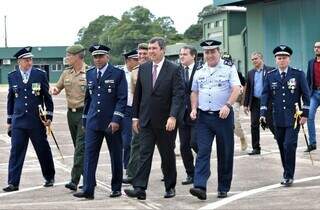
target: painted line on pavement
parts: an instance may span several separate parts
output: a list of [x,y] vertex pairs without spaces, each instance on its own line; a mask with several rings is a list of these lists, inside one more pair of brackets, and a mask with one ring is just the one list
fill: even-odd
[[[47,187],[43,187],[43,185],[41,185],[39,186],[31,187],[22,189],[17,191],[10,192],[6,192],[0,193],[0,197],[5,197],[10,195],[15,194],[26,192],[42,189],[46,189],[45,188],[47,189]],[[62,182],[58,183],[55,183],[54,186],[58,186],[66,184],[68,182]]]
[[[266,186],[263,187],[254,189],[246,191],[243,192],[223,199],[216,202],[211,203],[203,207],[199,208],[199,210],[210,210],[219,208],[237,200],[254,195],[260,193],[264,192],[269,190],[278,188],[283,187],[281,184],[275,184]],[[295,180],[294,183],[301,183],[310,181],[320,179],[320,176],[312,176],[314,177],[310,177],[299,179],[300,180]]]

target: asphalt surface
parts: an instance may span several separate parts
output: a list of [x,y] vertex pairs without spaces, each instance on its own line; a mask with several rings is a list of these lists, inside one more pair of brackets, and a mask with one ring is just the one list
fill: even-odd
[[[201,201],[189,194],[190,185],[180,185],[186,176],[179,151],[179,142],[177,138],[177,162],[178,176],[176,190],[177,196],[171,199],[163,199],[164,185],[160,180],[162,178],[159,153],[155,152],[146,200],[141,201],[123,196],[113,199],[109,198],[111,173],[109,154],[105,142],[101,150],[97,175],[97,185],[94,200],[84,200],[73,197],[72,192],[63,187],[69,181],[73,158],[73,147],[66,120],[66,106],[64,94],[54,97],[55,111],[53,123],[53,128],[65,159],[62,160],[51,136],[48,137],[53,152],[56,170],[56,182],[54,187],[48,188],[42,187],[43,181],[39,164],[31,143],[28,149],[21,179],[20,191],[9,193],[0,192],[0,209],[133,209],[320,209],[320,150],[312,151],[312,157],[315,165],[312,165],[308,154],[303,152],[306,148],[302,132],[300,131],[297,155],[295,182],[293,186],[288,189],[279,185],[282,175],[282,170],[279,152],[275,141],[269,131],[262,131],[261,138],[262,154],[257,156],[248,156],[246,152],[240,151],[240,142],[237,137],[235,143],[234,172],[231,190],[225,199],[216,198],[217,178],[216,148],[214,143],[211,161],[211,176],[208,183],[208,197],[206,201]],[[0,146],[0,188],[7,186],[8,162],[10,147],[10,140],[6,135],[6,87],[0,87],[0,94]],[[249,144],[251,142],[249,117],[241,113],[242,124]],[[320,131],[319,114],[318,112],[316,126],[319,141]],[[125,184],[122,189],[129,188]]]

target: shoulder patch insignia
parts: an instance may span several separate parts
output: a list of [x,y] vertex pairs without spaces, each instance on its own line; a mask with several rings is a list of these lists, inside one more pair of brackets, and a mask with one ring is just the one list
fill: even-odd
[[202,69],[203,68],[203,64],[202,63],[199,63],[198,65],[197,63],[196,70]]
[[231,60],[227,59],[225,59],[224,62],[224,64],[231,67],[232,65],[233,67],[233,62]]

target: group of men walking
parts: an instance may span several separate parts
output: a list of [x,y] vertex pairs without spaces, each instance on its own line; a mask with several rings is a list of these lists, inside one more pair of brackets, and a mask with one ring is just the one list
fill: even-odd
[[[320,43],[315,44],[316,59],[310,64],[315,73],[308,71],[308,83],[303,71],[290,67],[290,58],[293,52],[290,47],[283,45],[278,46],[273,50],[277,67],[271,68],[264,65],[262,53],[254,52],[251,57],[255,69],[249,72],[245,90],[241,85],[237,70],[230,59],[222,59],[220,48],[221,42],[214,40],[206,40],[201,43],[205,62],[203,66],[197,64],[197,52],[193,46],[186,46],[180,49],[180,67],[169,61],[165,56],[165,40],[159,36],[150,40],[148,44],[140,44],[137,48],[123,54],[125,62],[124,70],[118,68],[109,63],[109,47],[99,44],[90,46],[89,51],[93,57],[94,66],[90,68],[84,63],[85,48],[78,44],[67,48],[67,60],[70,67],[64,71],[56,85],[50,91],[47,77],[44,71],[32,67],[32,58],[31,47],[24,48],[15,54],[19,67],[8,75],[9,89],[7,108],[8,116],[7,122],[12,141],[9,165],[8,186],[2,190],[8,192],[18,190],[21,173],[29,138],[32,142],[38,157],[45,180],[45,187],[53,186],[55,173],[53,160],[46,133],[46,126],[49,130],[53,113],[53,104],[51,94],[56,95],[65,89],[68,108],[67,116],[69,128],[75,150],[70,182],[64,186],[73,191],[77,191],[81,175],[83,176],[82,190],[73,195],[79,198],[94,199],[96,181],[95,177],[101,146],[105,138],[109,150],[112,175],[110,197],[121,197],[122,183],[130,183],[133,188],[124,190],[127,196],[145,200],[155,146],[157,145],[161,159],[161,166],[165,188],[164,198],[173,198],[176,194],[175,190],[177,177],[175,149],[175,140],[179,129],[180,150],[187,177],[181,184],[194,184],[189,193],[202,200],[206,199],[207,182],[210,176],[210,158],[214,138],[217,146],[218,175],[217,198],[225,198],[231,186],[233,173],[234,135],[230,130],[234,130],[234,116],[233,107],[242,90],[245,94],[244,109],[246,113],[251,112],[252,155],[261,153],[259,127],[269,127],[278,143],[284,172],[281,184],[289,186],[293,183],[298,132],[301,125],[307,122],[310,100],[310,91],[312,89],[311,106],[316,108],[320,82]],[[39,108],[47,110],[45,118],[39,118]],[[306,150],[310,151],[316,148],[315,139]],[[312,120],[308,122],[309,133],[312,135]],[[30,126],[31,119],[34,123]]]

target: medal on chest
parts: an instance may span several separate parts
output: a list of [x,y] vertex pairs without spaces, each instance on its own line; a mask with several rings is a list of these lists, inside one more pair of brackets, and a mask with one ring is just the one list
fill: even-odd
[[32,83],[32,94],[36,95],[34,96],[39,96],[40,94],[41,88],[41,84],[39,83]]
[[293,94],[296,88],[296,82],[295,78],[292,78],[288,80],[287,83],[288,88],[292,94]]
[[271,85],[271,87],[273,95],[277,94],[276,93],[276,91],[275,91],[277,88],[277,82],[272,82]]
[[18,99],[18,86],[17,85],[13,85],[12,88],[16,99],[17,97]]

